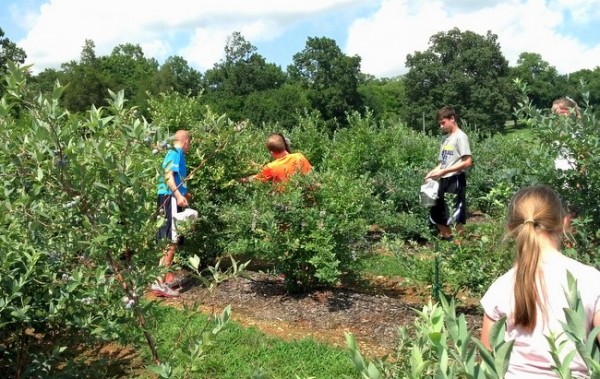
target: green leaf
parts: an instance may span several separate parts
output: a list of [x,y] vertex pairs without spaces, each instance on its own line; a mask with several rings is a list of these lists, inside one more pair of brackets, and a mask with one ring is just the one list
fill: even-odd
[[444,346],[442,346],[442,350],[439,354],[439,370],[444,373],[444,377],[447,372],[448,370],[448,364],[449,360],[448,357],[448,353]]
[[491,352],[486,348],[478,338],[472,337],[472,341],[477,347],[481,356],[481,357],[489,369],[496,373],[495,361],[493,356]]
[[566,355],[562,362],[562,366],[560,370],[562,374],[562,377],[566,379],[570,379],[572,376],[570,365],[572,361],[577,353],[577,351],[573,350]]
[[382,379],[383,377],[381,373],[373,363],[369,363],[367,371],[367,376],[368,374],[369,379]]
[[567,322],[566,324],[567,326],[566,331],[571,335],[576,338],[577,341],[582,341],[585,336],[585,317],[582,321],[580,313],[575,310],[568,308],[563,308]]
[[489,339],[490,337],[490,345],[494,348],[503,343],[504,343],[506,323],[506,316],[505,316],[495,322],[490,330]]
[[495,355],[495,361],[496,373],[500,376],[498,377],[503,377],[507,370],[509,365],[510,357],[514,343],[514,339],[510,341],[506,342],[500,346],[494,351]]
[[119,173],[118,178],[119,178],[119,182],[124,185],[128,185],[129,183],[129,178],[123,173]]
[[350,356],[353,363],[358,372],[361,373],[365,370],[366,367],[364,359],[359,351],[357,346],[357,342],[355,336],[351,333],[346,332],[345,335],[347,344],[349,348],[350,352]]
[[420,378],[424,372],[430,364],[430,361],[424,361],[422,353],[417,346],[413,346],[411,350],[410,364],[411,368],[411,378]]
[[433,332],[428,335],[428,336],[430,340],[434,345],[439,346],[442,339],[442,333],[438,332]]
[[194,256],[189,258],[188,260],[190,267],[194,269],[194,270],[198,270],[198,268],[200,265],[200,261],[201,261],[198,255],[194,255]]
[[597,337],[600,333],[600,326],[596,326],[598,327],[593,328],[588,335],[587,340],[585,347],[586,348],[586,352],[592,356],[595,351],[597,355],[599,351]]

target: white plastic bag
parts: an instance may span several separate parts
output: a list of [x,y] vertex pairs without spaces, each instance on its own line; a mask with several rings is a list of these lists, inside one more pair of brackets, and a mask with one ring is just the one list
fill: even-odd
[[430,207],[434,206],[438,197],[439,183],[438,181],[431,179],[427,179],[425,183],[421,186],[420,191],[420,196],[421,204],[426,207]]
[[181,212],[176,213],[173,217],[174,219],[178,221],[191,220],[195,219],[199,216],[197,211],[190,208],[187,208]]

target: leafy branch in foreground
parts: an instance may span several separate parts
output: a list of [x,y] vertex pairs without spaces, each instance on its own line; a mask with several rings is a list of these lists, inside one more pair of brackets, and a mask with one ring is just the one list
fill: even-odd
[[27,85],[27,68],[9,64],[6,92],[0,102],[0,180],[0,222],[4,231],[0,237],[0,250],[6,252],[0,264],[0,367],[16,378],[32,375],[75,374],[78,369],[65,355],[75,353],[73,345],[112,342],[124,344],[147,344],[155,363],[159,363],[158,347],[152,334],[151,321],[158,304],[142,301],[147,285],[159,275],[158,258],[162,247],[154,243],[158,220],[152,216],[155,206],[155,188],[160,166],[151,150],[165,140],[163,133],[138,115],[137,108],[127,108],[123,91],[110,92],[106,107],[92,107],[86,115],[75,115],[60,106],[64,87],[57,82],[51,94],[31,94]]
[[[465,378],[476,379],[503,378],[507,372],[514,341],[505,341],[506,317],[495,323],[490,332],[491,351],[486,348],[478,338],[474,337],[468,328],[464,314],[457,316],[454,300],[441,297],[441,304],[428,304],[420,311],[416,311],[418,316],[410,328],[400,327],[397,346],[392,356],[370,362],[363,357],[358,348],[356,339],[351,333],[345,333],[350,357],[361,377],[367,379],[400,378]],[[585,331],[586,317],[575,278],[568,272],[568,290],[565,294],[569,307],[564,309],[567,322],[562,322],[564,334],[545,336],[549,343],[549,351],[554,361],[553,371],[563,379],[572,377],[569,365],[577,353],[582,357],[591,378],[600,378],[600,351],[597,338],[600,333],[600,327],[595,327],[587,336]]]
[[396,349],[388,361],[387,358],[373,362],[366,362],[356,347],[354,335],[346,334],[352,360],[362,377],[367,379],[384,378],[452,378],[461,377],[477,379],[503,378],[507,369],[513,342],[504,342],[505,319],[498,321],[489,336],[493,351],[488,351],[468,329],[464,314],[457,316],[454,301],[441,297],[441,305],[429,303],[420,311],[416,311],[418,316],[411,328],[403,327],[399,329],[399,340]]

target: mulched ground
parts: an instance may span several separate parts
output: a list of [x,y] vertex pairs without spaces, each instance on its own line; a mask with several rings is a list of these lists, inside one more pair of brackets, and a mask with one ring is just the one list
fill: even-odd
[[[416,316],[414,309],[421,309],[431,298],[431,288],[413,288],[404,284],[401,278],[376,277],[368,279],[368,284],[345,283],[334,288],[317,290],[307,294],[290,296],[286,292],[281,278],[261,272],[247,271],[248,278],[236,278],[222,283],[211,292],[194,282],[187,286],[179,299],[170,299],[164,303],[176,306],[184,302],[191,304],[195,302],[202,304],[201,310],[207,313],[220,312],[227,304],[231,305],[233,320],[246,327],[255,327],[269,335],[289,340],[294,339],[310,338],[336,346],[346,348],[344,332],[352,332],[357,338],[362,353],[372,357],[379,357],[392,352],[395,342],[397,326],[412,324]],[[481,325],[481,314],[476,304],[478,299],[463,298],[459,311],[465,313],[467,321],[477,335]]]
[[[412,324],[416,316],[414,309],[421,309],[431,298],[431,287],[411,287],[401,278],[389,278],[381,276],[364,279],[360,282],[346,279],[343,283],[334,288],[316,290],[307,294],[292,296],[286,293],[283,280],[276,276],[259,271],[247,270],[247,278],[239,277],[221,283],[211,291],[202,286],[198,280],[190,280],[184,288],[180,298],[172,299],[159,298],[163,305],[178,307],[185,305],[201,304],[200,310],[207,314],[220,313],[225,306],[231,305],[233,320],[245,327],[255,327],[270,336],[290,340],[309,338],[341,348],[346,349],[345,332],[351,332],[356,336],[361,352],[369,358],[380,358],[392,352],[395,345],[397,327]],[[70,376],[60,369],[64,377],[92,378],[99,372],[105,372],[104,377],[114,378],[147,373],[139,353],[128,348],[112,343],[95,347],[83,346],[71,352],[74,357],[87,363],[76,371],[76,376]],[[459,307],[457,311],[465,314],[467,322],[478,336],[482,317],[477,303],[478,298],[462,297],[458,299]],[[148,298],[155,297],[148,292]]]

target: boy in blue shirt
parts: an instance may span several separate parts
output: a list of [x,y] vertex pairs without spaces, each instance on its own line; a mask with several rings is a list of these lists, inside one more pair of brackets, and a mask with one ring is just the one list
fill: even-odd
[[[158,211],[163,214],[165,218],[165,222],[158,232],[158,239],[166,239],[170,241],[169,246],[165,256],[161,258],[159,264],[167,267],[171,266],[180,238],[176,230],[176,221],[174,216],[188,206],[189,193],[188,193],[185,181],[187,174],[185,155],[190,149],[191,139],[190,132],[183,130],[178,130],[175,135],[173,144],[173,148],[168,151],[163,161],[164,177],[159,178],[158,191]],[[174,273],[168,272],[164,279],[159,277],[156,282],[152,284],[151,289],[155,295],[165,297],[179,297],[179,292],[168,285],[174,281]]]

